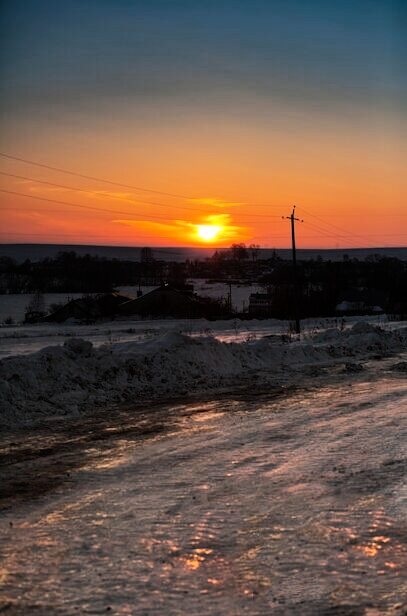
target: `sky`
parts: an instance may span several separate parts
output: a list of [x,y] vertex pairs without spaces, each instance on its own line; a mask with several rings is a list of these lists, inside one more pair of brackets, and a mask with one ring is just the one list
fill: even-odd
[[407,152],[406,139],[407,91],[406,48],[407,1],[401,0],[69,0],[3,0],[0,5],[1,27],[0,102],[0,243],[18,242],[169,246],[207,245],[227,246],[238,241],[268,247],[290,246],[289,216],[295,203],[298,218],[297,237],[299,247],[405,246],[407,242]]

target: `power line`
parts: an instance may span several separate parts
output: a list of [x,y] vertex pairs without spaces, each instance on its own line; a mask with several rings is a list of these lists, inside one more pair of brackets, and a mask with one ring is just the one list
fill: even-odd
[[[3,189],[0,189],[0,192],[29,198],[50,203],[54,203],[88,210],[105,212],[111,214],[122,214],[134,216],[138,213],[121,210],[113,210],[106,208],[102,208],[90,206],[53,199],[49,199],[35,195],[28,195],[24,193],[20,193]],[[313,223],[303,223],[314,230],[318,231],[319,235],[303,235],[303,239],[316,239],[322,235],[331,239],[336,239],[340,238],[345,239],[355,247],[359,248],[361,244],[357,244],[354,239],[350,239],[345,235],[334,234]],[[169,219],[163,216],[154,216],[149,214],[142,217],[148,222],[150,218],[168,221]],[[251,241],[255,240],[270,239],[269,236],[260,236],[256,235],[251,237]],[[385,237],[407,237],[405,234],[389,234]],[[16,208],[1,207],[0,211],[11,210],[15,212]],[[273,234],[273,238],[278,239],[286,237],[285,235]],[[53,212],[56,210],[41,210]],[[153,239],[156,239],[156,236],[149,236]],[[359,237],[364,239],[364,235]],[[31,234],[22,234],[26,236]],[[167,239],[174,239],[169,237]]]
[[361,235],[356,237],[349,234],[343,234],[334,233],[328,229],[325,229],[314,223],[306,222],[305,224],[312,229],[316,230],[324,236],[339,239],[344,239],[356,248],[360,247],[360,242],[363,241],[369,245],[369,236],[363,236]]
[[[31,177],[8,173],[0,171],[0,175],[33,182],[72,191],[78,192],[101,198],[106,198],[110,200],[120,200],[140,206],[144,204],[158,206],[156,207],[161,207],[191,211],[197,213],[203,213],[207,214],[208,210],[199,209],[191,207],[147,201],[142,198],[141,202],[132,200],[125,197],[113,196],[92,190],[87,190],[43,180],[36,179]],[[262,215],[250,214],[249,216],[264,218],[280,218],[276,215]],[[245,214],[240,214],[240,216],[248,216]]]
[[[115,210],[107,208],[103,208],[74,203],[58,200],[41,197],[34,195],[30,195],[23,193],[16,192],[3,189],[0,189],[0,192],[42,201],[84,209],[95,211],[107,212],[108,213],[129,215],[133,216],[137,215],[137,212],[124,211],[120,210]],[[160,216],[156,216],[149,214],[143,215],[143,219],[144,217],[168,221],[169,219],[168,217]]]
[[[109,208],[103,208],[81,204],[77,204],[70,202],[32,195],[4,189],[0,189],[1,192],[17,196],[21,196],[42,201],[54,203],[68,206],[97,211],[113,213],[114,214],[121,214],[135,216],[139,215],[140,216],[163,220],[170,220],[170,216],[158,216],[131,211],[116,210]],[[257,217],[256,215],[246,214],[238,214],[239,218],[248,218]],[[268,216],[264,215],[260,218],[281,218],[278,216],[272,215]],[[219,214],[220,217],[223,214]]]
[[[138,186],[130,185],[106,179],[84,174],[38,162],[28,159],[0,152],[0,156],[4,158],[20,162],[90,180],[107,183],[111,185],[118,186],[134,190],[160,194],[172,197],[193,200],[193,198],[184,195],[160,191]],[[114,197],[95,191],[90,191],[70,186],[66,186],[51,182],[4,172],[0,172],[2,175],[26,180],[92,195],[101,198],[123,200],[141,206],[141,204],[119,196]],[[138,215],[137,212],[120,211],[75,204],[62,201],[54,200],[0,189],[1,191],[7,193],[80,208],[104,212],[110,212],[115,214]],[[350,232],[338,226],[324,220],[301,207],[300,209],[313,218],[320,221],[324,225],[339,231],[344,234],[337,237],[354,237],[358,241],[366,236]],[[144,204],[151,205],[158,207],[165,207],[203,213],[205,211],[190,207],[146,201],[142,199]],[[238,217],[247,219],[254,218],[262,219],[281,218],[275,215],[249,214],[242,214],[236,213]],[[234,207],[239,206],[265,208],[269,209],[282,207],[273,205],[243,203],[241,204],[234,204]],[[139,214],[144,217],[164,220],[168,220],[168,217],[161,217],[148,214]],[[314,228],[327,236],[326,229],[314,225]]]
[[[111,241],[123,241],[119,239],[113,239],[111,234],[102,235],[86,234],[87,235],[76,233],[50,233],[51,237],[61,237],[84,238],[95,239],[107,239]],[[39,236],[43,237],[45,233],[41,232],[34,232],[26,233],[9,231],[11,232],[0,232],[0,236],[15,236],[24,237]],[[164,239],[174,241],[174,237],[160,235],[158,239],[156,235],[152,236],[141,235],[141,241],[153,239],[151,240]],[[207,248],[206,246],[198,245],[194,248]],[[207,246],[208,249],[212,248],[216,251],[216,247],[211,245],[212,246]],[[118,244],[119,247],[127,247],[122,244]],[[183,246],[176,246],[173,248],[179,248]],[[181,254],[175,252],[172,254]]]
[[[324,236],[335,239],[344,239],[355,246],[359,246],[358,245],[353,237],[347,235],[335,233],[335,234],[331,231],[309,222],[303,223],[308,227],[312,229],[317,231]],[[358,241],[360,242],[360,238]]]
[[[180,194],[161,191],[154,189],[127,184],[104,178],[88,175],[43,163],[1,152],[0,156],[4,158],[47,169],[54,171],[71,175],[82,178],[105,183],[138,191],[155,193],[172,197],[190,200],[197,200],[197,198]],[[77,188],[63,186],[56,184],[22,176],[0,172],[3,175],[7,175],[13,177],[17,177],[41,183],[53,185],[72,190],[77,190],[83,192],[88,192]],[[286,207],[279,205],[248,203],[234,204],[234,207],[239,206],[248,206],[262,208],[279,208]],[[300,209],[305,213],[323,222],[328,225],[332,223],[325,222],[319,217],[307,211],[301,205]],[[371,214],[377,216],[407,216],[407,214]],[[162,204],[147,202],[155,205],[159,205],[171,207],[179,207],[168,204]],[[182,208],[185,209],[193,209],[191,208]]]
[[[115,210],[108,208],[103,208],[91,206],[47,198],[34,195],[29,195],[25,193],[0,189],[0,192],[13,195],[20,196],[36,200],[83,209],[94,211],[104,212],[114,214],[121,214],[134,216],[139,214],[137,212],[133,212],[120,210]],[[323,228],[312,223],[306,222],[305,224],[326,237],[335,239],[345,239],[356,247],[360,247],[360,244],[356,244],[355,239],[351,239],[345,234],[334,234]],[[148,223],[150,219],[157,220],[162,220],[167,221],[172,220],[167,217],[161,216],[156,216],[149,214],[140,214]],[[387,234],[386,237],[397,237],[406,236],[405,234]],[[252,236],[251,240],[258,239],[268,239],[270,237]],[[316,236],[301,236],[305,239],[314,239],[320,237],[315,235]],[[11,210],[16,211],[16,208],[6,208],[2,207],[0,211]],[[282,238],[286,235],[273,235],[274,238]],[[364,236],[361,235],[357,237],[366,241]],[[384,237],[384,235],[379,235],[376,237]]]
[[116,195],[114,196],[103,193],[99,193],[94,190],[86,190],[75,187],[63,185],[49,181],[41,180],[35,178],[8,173],[0,171],[0,175],[30,181],[37,183],[82,193],[101,198],[106,198],[110,200],[120,200],[137,205],[147,204],[148,205],[154,205],[160,207],[168,207],[192,211],[196,212],[201,211],[194,208],[185,206],[180,206],[169,204],[165,204],[142,200],[142,203],[123,197]]
[[[112,240],[112,235],[93,235],[73,233],[62,234],[58,233],[51,233],[51,237],[73,237],[98,239],[104,238]],[[44,236],[44,233],[38,232],[25,233],[10,231],[8,232],[0,232],[0,236],[19,236],[23,237],[40,236]],[[160,235],[158,239],[156,235],[152,236],[148,236],[142,235],[142,240],[152,239],[150,240],[165,239],[174,241],[174,237]],[[231,246],[227,245],[221,247],[214,245],[206,245],[200,244],[194,247],[197,248],[206,248],[215,250],[218,248],[227,249]],[[315,239],[321,237],[316,235],[314,236],[304,236],[304,239]],[[274,236],[274,238],[283,239],[287,237],[286,233],[285,235]],[[310,248],[309,250],[318,250],[318,248]],[[281,248],[288,250],[291,248]],[[269,239],[268,237],[263,239]],[[319,249],[323,250],[325,249],[321,248]]]
[[329,226],[335,229],[343,232],[347,235],[353,236],[354,238],[364,237],[357,234],[348,231],[338,226],[328,222],[325,222],[322,218],[308,212],[304,208],[300,208],[303,212],[316,219],[323,223],[324,225]]
[[[0,236],[6,237],[11,236],[27,237],[36,236],[44,236],[44,232],[32,232],[28,233],[9,231],[1,231]],[[85,234],[71,233],[64,234],[56,233],[51,233],[52,237],[74,237],[83,238]],[[86,234],[85,238],[98,239],[108,239],[112,241],[112,234],[104,235],[92,235]],[[203,245],[201,244],[193,247],[197,248],[206,248],[215,250],[220,248],[225,249],[229,248],[229,246]],[[149,235],[151,236],[142,235],[142,239],[143,241],[148,239],[157,240],[157,235]],[[320,235],[309,235],[305,236],[301,236],[305,239],[316,239],[320,238]],[[274,235],[272,239],[286,239],[287,235]],[[174,241],[174,237],[160,235],[158,239],[166,239]],[[260,239],[270,240],[269,236],[260,237],[255,235],[251,240]],[[331,250],[319,247],[315,248],[299,249],[302,250]],[[358,246],[355,248],[364,249],[368,249],[369,247]],[[271,246],[280,249],[289,250],[289,248]],[[341,247],[337,250],[346,249],[346,247]],[[381,246],[374,246],[371,248],[378,248]],[[349,247],[348,248],[352,249],[355,247]],[[123,240],[115,240],[119,242]],[[118,244],[118,246],[122,246],[122,244]]]
[[[148,188],[139,187],[122,183],[107,179],[95,177],[90,175],[84,174],[38,162],[0,152],[0,156],[4,158],[17,161],[58,172],[67,174],[86,179],[107,183],[116,186],[127,188],[144,192],[148,192],[189,200],[199,200],[199,198],[179,194],[160,191]],[[234,203],[232,207],[242,206],[261,207],[265,207],[269,209],[281,209],[282,206],[246,203],[238,204]],[[41,183],[45,183],[44,181],[27,178],[23,176],[13,176],[15,177],[21,177],[21,179],[30,179]],[[159,205],[166,206],[166,204],[151,203],[154,205]],[[14,175],[1,172],[4,175]],[[168,203],[168,207],[176,207],[169,205]],[[73,188],[67,187],[68,188],[74,190]]]
[[40,163],[27,159],[10,155],[5,153],[0,152],[1,157],[21,162],[42,168],[48,169],[54,171],[71,175],[85,179],[89,179],[95,181],[102,182],[117,186],[128,188],[139,191],[155,193],[177,198],[189,199],[190,197],[183,195],[160,191],[142,187],[122,183],[76,172],[42,163]]
[[[365,238],[371,238],[394,237],[407,237],[407,234],[400,233],[392,234],[386,234],[382,233],[378,234],[370,233],[368,235],[356,234],[343,230],[343,234],[337,236],[346,238],[350,237],[354,238],[353,243],[358,247],[360,246],[355,242],[359,242],[361,238],[365,240]],[[321,222],[327,226],[331,226],[334,230],[338,230],[342,231],[342,228],[323,221],[322,218],[316,216],[309,213],[308,214],[314,218],[321,220]],[[322,232],[330,231],[330,229],[326,229],[322,228],[314,223],[305,223],[309,226]],[[376,247],[378,246],[371,241],[372,247]]]

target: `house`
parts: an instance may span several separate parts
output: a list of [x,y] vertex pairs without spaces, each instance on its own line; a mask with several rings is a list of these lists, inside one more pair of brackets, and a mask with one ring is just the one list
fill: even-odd
[[374,289],[352,289],[347,292],[343,300],[335,306],[335,313],[341,316],[347,316],[364,314],[366,315],[383,314],[385,310],[380,306],[385,304],[386,300],[385,295]]
[[164,317],[168,316],[180,318],[214,318],[225,313],[225,309],[220,303],[208,298],[202,298],[192,294],[189,287],[184,290],[180,290],[167,284],[164,284],[159,287],[137,298],[120,305],[118,310],[119,314],[128,316],[133,315],[138,315],[146,317]]
[[364,301],[352,301],[344,300],[337,304],[335,308],[335,312],[339,315],[348,315],[366,313],[367,307]]
[[61,306],[51,313],[40,319],[46,322],[63,322],[69,319],[73,319],[79,321],[92,322],[98,319],[113,317],[118,311],[120,305],[131,300],[130,296],[114,291],[114,292],[95,295],[84,296],[80,298],[72,300]]

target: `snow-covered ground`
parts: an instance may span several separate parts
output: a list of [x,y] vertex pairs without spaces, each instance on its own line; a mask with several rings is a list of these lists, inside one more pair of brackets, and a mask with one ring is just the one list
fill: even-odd
[[[407,387],[402,371],[396,369],[403,357],[368,361],[359,372],[356,366],[338,372],[308,371],[307,388],[287,389],[278,396],[273,388],[260,389],[252,382],[250,393],[215,396],[182,403],[138,406],[131,404],[119,415],[106,408],[96,419],[61,419],[55,426],[34,429],[0,439],[0,453],[3,461],[0,542],[2,556],[0,609],[2,613],[70,616],[74,614],[106,614],[144,616],[224,615],[277,616],[404,616],[406,608],[405,582],[407,493],[405,484]],[[208,341],[186,341],[176,336],[162,340],[160,362],[149,352],[146,357],[167,376],[166,360],[173,351],[202,365],[201,373],[206,376],[209,364],[222,374],[224,362],[232,371],[246,362],[274,369],[281,352],[271,344],[236,347]],[[375,355],[398,348],[396,338],[360,327],[350,334],[325,333],[309,349],[295,346],[287,350],[287,360],[305,369],[304,358],[330,357],[349,354],[348,361],[375,348]],[[43,371],[56,358],[66,370],[69,354],[71,385],[95,367],[95,357],[88,347],[69,347],[35,357]],[[117,349],[111,354],[120,373],[123,365]],[[128,359],[133,351],[122,346],[119,351]],[[34,357],[19,359],[33,367]],[[171,361],[175,373],[180,376],[178,362]],[[111,373],[106,376],[108,384],[115,383]]]
[[[11,355],[31,353],[53,344],[61,344],[73,337],[78,337],[91,341],[95,347],[114,342],[142,341],[167,332],[176,332],[195,336],[200,335],[211,335],[219,340],[239,342],[272,334],[290,334],[290,322],[275,319],[257,320],[242,320],[238,319],[210,321],[203,319],[143,319],[137,318],[124,318],[87,325],[72,323],[54,324],[6,325],[0,326],[0,358]],[[307,319],[302,322],[302,328],[306,335],[318,330],[341,326],[341,319]],[[372,317],[347,317],[344,324],[348,326],[358,321],[362,320],[388,328],[395,327],[393,323],[388,323],[386,314]]]
[[[262,381],[277,383],[290,381],[297,372],[306,373],[307,368],[348,362],[356,364],[373,356],[382,356],[405,351],[407,346],[407,327],[401,323],[387,324],[387,329],[357,320],[352,326],[343,330],[335,328],[310,329],[301,339],[293,339],[280,335],[288,327],[285,322],[261,322],[261,338],[246,332],[244,341],[231,328],[230,322],[226,322],[226,334],[219,322],[218,338],[205,329],[189,331],[190,336],[180,332],[179,324],[169,323],[170,331],[146,332],[145,325],[139,331],[131,329],[128,334],[130,341],[117,341],[113,333],[109,342],[96,346],[90,341],[72,335],[62,344],[46,347],[34,353],[13,355],[0,360],[0,421],[3,426],[29,423],[50,415],[58,417],[77,414],[108,404],[179,395],[192,391],[206,391],[228,385]],[[189,327],[202,328],[202,323],[189,322]],[[18,347],[17,338],[11,342]]]
[[407,323],[354,317],[344,324],[333,319],[304,320],[302,337],[291,335],[285,321],[121,320],[89,326],[75,324],[11,326],[0,328],[0,486],[1,612],[13,614],[35,613],[39,616],[106,613],[141,616],[224,614],[259,616],[405,616],[406,512]]
[[[235,311],[242,312],[248,309],[250,293],[264,293],[264,288],[256,284],[241,284],[239,285],[233,284],[231,288],[232,294],[232,306]],[[227,299],[229,293],[229,289],[228,285],[221,283],[208,283],[204,280],[200,279],[194,279],[190,281],[194,286],[194,291],[199,295],[219,299]]]

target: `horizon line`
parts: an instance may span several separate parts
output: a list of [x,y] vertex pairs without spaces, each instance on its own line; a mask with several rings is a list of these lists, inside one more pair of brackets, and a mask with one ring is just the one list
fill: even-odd
[[[227,250],[231,248],[231,245],[223,246],[167,245],[156,246],[151,244],[130,245],[124,244],[102,244],[82,243],[34,242],[4,242],[0,241],[0,246],[75,246],[84,247],[117,248],[139,249],[147,247],[155,250],[166,249],[178,249],[217,250]],[[313,247],[297,247],[297,251],[304,251],[319,250],[323,251],[342,250],[379,250],[396,249],[407,250],[407,246],[394,245],[388,246],[382,246],[359,246]],[[291,246],[278,247],[274,246],[268,247],[262,246],[258,246],[259,250],[292,250]],[[244,242],[235,242],[235,244],[244,244]],[[245,244],[247,248],[251,245]]]

